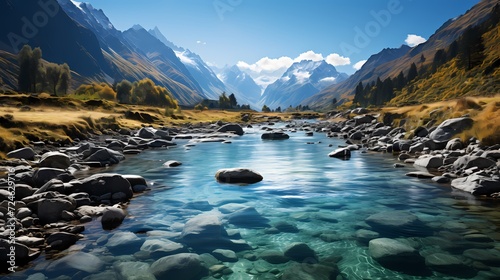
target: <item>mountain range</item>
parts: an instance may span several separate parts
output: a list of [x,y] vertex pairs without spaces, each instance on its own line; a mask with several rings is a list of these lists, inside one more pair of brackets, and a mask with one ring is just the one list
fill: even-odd
[[339,73],[334,66],[324,61],[315,61],[306,60],[297,62],[287,69],[280,79],[277,80],[266,88],[258,105],[266,105],[270,108],[282,108],[295,107],[303,101],[329,86],[344,81],[349,76],[344,73]]
[[[281,77],[264,89],[257,85],[250,75],[235,66],[227,66],[221,69],[209,65],[198,55],[173,43],[156,27],[148,31],[138,24],[123,32],[116,29],[104,12],[95,8],[91,5],[70,0],[40,1],[34,4],[32,0],[5,0],[0,3],[0,76],[3,86],[16,89],[18,68],[16,54],[24,44],[42,48],[44,60],[61,64],[68,63],[73,71],[73,87],[90,82],[106,82],[110,84],[126,79],[133,82],[147,77],[170,90],[181,105],[194,105],[204,99],[217,100],[222,93],[234,93],[239,104],[249,104],[254,109],[259,109],[264,105],[272,108],[305,105],[314,109],[330,109],[334,100],[340,100],[342,104],[352,99],[359,84],[370,85],[380,80],[394,79],[402,73],[406,76],[412,63],[418,66],[422,72],[432,63],[437,51],[447,48],[462,36],[467,29],[481,24],[489,18],[498,0],[483,0],[461,16],[446,22],[424,43],[412,48],[403,44],[400,48],[387,48],[371,56],[359,71],[350,76],[338,72],[335,67],[323,61],[302,61],[294,63]],[[499,40],[494,32],[484,36],[486,57],[485,62],[481,69],[488,68],[493,80],[499,75],[496,65],[498,58],[497,52]],[[44,12],[48,20],[41,25],[34,21],[33,14]],[[431,73],[421,73],[419,79],[428,79],[428,82],[421,82],[419,86],[435,83]],[[422,88],[411,84],[412,92],[421,92]],[[410,94],[410,90],[402,89],[397,94]],[[396,96],[394,100],[407,100],[402,96]],[[496,86],[490,86],[485,89],[492,91]]]

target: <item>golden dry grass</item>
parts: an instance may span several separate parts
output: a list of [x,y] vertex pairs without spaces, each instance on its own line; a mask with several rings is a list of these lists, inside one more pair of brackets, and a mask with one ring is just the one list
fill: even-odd
[[500,143],[500,94],[492,97],[468,97],[447,101],[443,101],[421,105],[408,106],[402,107],[389,107],[381,109],[383,114],[388,113],[401,115],[402,116],[394,121],[397,122],[402,119],[406,119],[405,129],[410,132],[417,127],[424,125],[432,119],[436,120],[436,125],[447,119],[451,118],[455,118],[467,115],[471,117],[474,121],[473,127],[457,136],[465,140],[474,137],[482,141],[486,144],[496,144]]
[[249,114],[253,121],[266,121],[273,118],[290,119],[294,115],[285,113],[257,113],[252,111],[198,110],[186,110],[167,113],[164,109],[156,107],[117,104],[107,101],[90,104],[84,101],[68,98],[55,98],[48,96],[42,96],[36,97],[21,94],[13,96],[0,95],[0,117],[5,123],[0,126],[0,158],[5,158],[5,153],[16,148],[22,147],[33,141],[58,141],[69,142],[76,137],[83,139],[90,132],[98,134],[102,133],[109,129],[116,130],[121,127],[133,129],[137,129],[144,125],[160,126],[165,125],[181,125],[191,123],[212,123],[220,120],[224,122],[241,122],[242,114]]

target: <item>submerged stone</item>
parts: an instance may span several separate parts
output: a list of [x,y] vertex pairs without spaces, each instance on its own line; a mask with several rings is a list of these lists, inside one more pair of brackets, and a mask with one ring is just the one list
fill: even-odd
[[441,273],[453,276],[461,277],[466,278],[470,278],[475,276],[477,272],[473,269],[464,264],[462,260],[452,255],[441,253],[435,253],[430,255],[426,256],[425,261],[426,265],[430,268]]
[[418,217],[406,211],[394,210],[396,211],[391,211],[381,212],[370,216],[364,221],[369,225],[382,236],[388,237],[407,236],[426,236],[431,234],[430,229],[425,226],[418,218]]
[[280,264],[288,262],[290,259],[283,254],[284,253],[279,251],[273,250],[268,250],[264,251],[258,256],[262,259],[272,264]]
[[425,260],[415,249],[401,242],[394,239],[384,238],[377,238],[379,239],[374,239],[369,242],[369,250],[371,257],[383,266],[390,269],[403,272],[414,275],[425,275],[429,273],[425,268]]
[[284,252],[284,255],[292,260],[299,262],[317,262],[318,258],[315,251],[308,246],[307,244],[303,243],[293,243],[286,248]]
[[182,253],[161,258],[153,263],[150,268],[151,273],[158,279],[172,279],[195,280],[200,279],[208,274],[208,269],[204,267],[199,256],[199,255],[191,253]]

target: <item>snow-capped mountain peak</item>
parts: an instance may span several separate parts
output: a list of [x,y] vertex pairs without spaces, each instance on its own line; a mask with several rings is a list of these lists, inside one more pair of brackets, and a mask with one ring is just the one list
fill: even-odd
[[315,94],[321,90],[336,83],[343,81],[348,77],[346,74],[338,72],[335,67],[329,64],[325,61],[316,61],[306,60],[295,63],[287,69],[280,79],[267,87],[259,104],[266,105],[273,109],[279,107],[286,108],[290,105],[294,107],[298,105],[304,100]]

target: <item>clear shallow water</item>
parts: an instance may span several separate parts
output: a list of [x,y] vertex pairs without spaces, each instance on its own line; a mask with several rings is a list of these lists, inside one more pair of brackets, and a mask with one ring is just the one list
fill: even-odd
[[[86,224],[85,238],[71,249],[95,255],[106,264],[98,271],[77,273],[55,265],[53,261],[39,258],[31,269],[8,276],[14,279],[23,279],[34,273],[42,273],[51,280],[64,275],[75,275],[72,279],[109,279],[116,272],[118,263],[139,261],[151,264],[152,259],[141,259],[134,246],[111,250],[103,245],[107,239],[118,232],[135,232],[140,244],[149,239],[175,239],[189,219],[197,215],[231,203],[236,203],[254,207],[272,225],[282,221],[296,225],[300,232],[287,232],[269,233],[263,228],[248,228],[225,223],[225,229],[237,229],[245,241],[253,247],[256,255],[265,250],[283,250],[292,242],[303,242],[316,251],[320,259],[342,256],[337,265],[345,279],[498,279],[500,275],[500,263],[496,263],[493,256],[500,250],[500,204],[493,201],[482,201],[430,181],[406,177],[404,173],[415,170],[411,165],[400,169],[392,168],[396,161],[392,155],[354,151],[351,159],[346,161],[327,157],[328,153],[344,142],[338,139],[328,139],[323,133],[315,133],[313,137],[307,137],[303,131],[289,134],[292,138],[282,141],[261,141],[260,136],[262,131],[257,128],[248,130],[244,136],[232,139],[232,144],[210,143],[198,143],[193,147],[184,147],[188,140],[180,140],[174,149],[150,150],[129,158],[120,164],[107,170],[111,172],[143,175],[152,185],[152,190],[134,198],[128,208],[129,216],[119,228],[112,231],[103,231],[98,221]],[[384,268],[370,257],[367,243],[356,238],[356,231],[371,228],[364,222],[370,215],[391,210],[400,210],[417,216],[423,223],[422,228],[412,228],[413,235],[399,236],[401,241],[412,245],[424,256],[435,253],[453,254],[474,271],[471,275],[448,275],[433,271],[424,276],[414,276]],[[283,271],[287,265],[272,265],[260,260],[252,262],[243,258],[243,252],[236,263],[225,263],[234,272],[222,279],[262,279],[272,267]],[[264,181],[253,185],[241,186],[216,183],[214,175],[219,168],[248,167],[262,174]],[[465,249],[488,249],[492,259],[484,263],[463,255]],[[490,239],[478,242],[463,239],[469,234],[482,234]],[[161,165],[168,160],[182,161],[182,166],[167,169]],[[398,234],[391,231],[390,238],[396,238]]]

